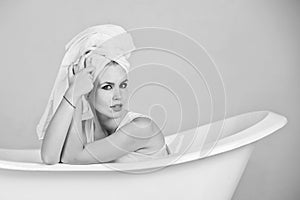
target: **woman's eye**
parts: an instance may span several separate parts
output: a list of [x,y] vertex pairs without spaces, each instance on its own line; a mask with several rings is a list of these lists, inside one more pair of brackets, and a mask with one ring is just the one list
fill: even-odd
[[[108,90],[112,89],[112,86],[110,85],[106,85],[104,86],[100,89]],[[127,83],[123,83],[122,85],[121,83],[121,88],[126,88],[127,87]]]
[[107,89],[111,89],[107,87],[111,87],[111,85],[105,85],[107,86],[103,86],[102,89],[109,90]]
[[123,83],[121,86],[122,88],[126,88],[127,87],[127,83]]

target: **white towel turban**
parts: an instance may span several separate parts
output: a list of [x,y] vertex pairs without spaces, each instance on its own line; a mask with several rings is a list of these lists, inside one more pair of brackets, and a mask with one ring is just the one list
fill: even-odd
[[[66,52],[62,62],[53,88],[45,110],[36,128],[37,134],[39,139],[43,139],[45,132],[65,93],[69,86],[69,80],[73,75],[73,70],[80,71],[84,66],[84,61],[87,56],[93,53],[99,54],[97,61],[97,65],[93,75],[94,82],[103,71],[105,65],[111,61],[115,61],[126,70],[127,74],[128,73],[130,65],[127,59],[129,58],[130,54],[135,48],[130,34],[125,31],[121,26],[110,24],[104,24],[106,25],[101,25],[90,27],[76,35],[65,47]],[[94,116],[89,103],[85,98],[85,96],[82,96],[82,106],[83,104],[82,120],[92,119]],[[91,133],[87,140],[93,141]]]

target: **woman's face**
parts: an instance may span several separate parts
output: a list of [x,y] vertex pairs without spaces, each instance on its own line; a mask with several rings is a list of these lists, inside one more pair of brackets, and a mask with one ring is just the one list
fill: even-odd
[[96,86],[95,91],[95,102],[94,106],[97,111],[106,116],[110,118],[116,118],[121,117],[128,100],[128,92],[127,83],[128,85],[127,75],[126,71],[118,64],[113,64],[106,67],[102,75],[97,78],[95,86]]

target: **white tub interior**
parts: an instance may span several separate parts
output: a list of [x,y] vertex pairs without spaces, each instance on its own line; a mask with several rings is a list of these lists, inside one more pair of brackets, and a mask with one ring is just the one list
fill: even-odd
[[189,152],[193,152],[200,151],[203,146],[207,145],[206,148],[209,148],[209,144],[211,144],[210,147],[218,140],[234,135],[242,131],[251,127],[259,122],[267,116],[269,112],[267,111],[262,111],[258,112],[254,112],[240,115],[222,120],[201,126],[197,128],[190,129],[179,133],[175,135],[171,135],[167,138],[167,142],[170,146],[173,153],[181,153],[185,151]]

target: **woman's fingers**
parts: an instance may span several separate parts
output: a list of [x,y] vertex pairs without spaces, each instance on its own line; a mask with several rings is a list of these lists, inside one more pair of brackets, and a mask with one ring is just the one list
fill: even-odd
[[89,66],[81,70],[81,73],[87,74],[92,80],[93,78],[93,72],[95,71],[95,67],[93,66]]
[[94,71],[95,69],[95,67],[90,65],[90,66],[87,67],[83,69],[85,71],[89,73]]

